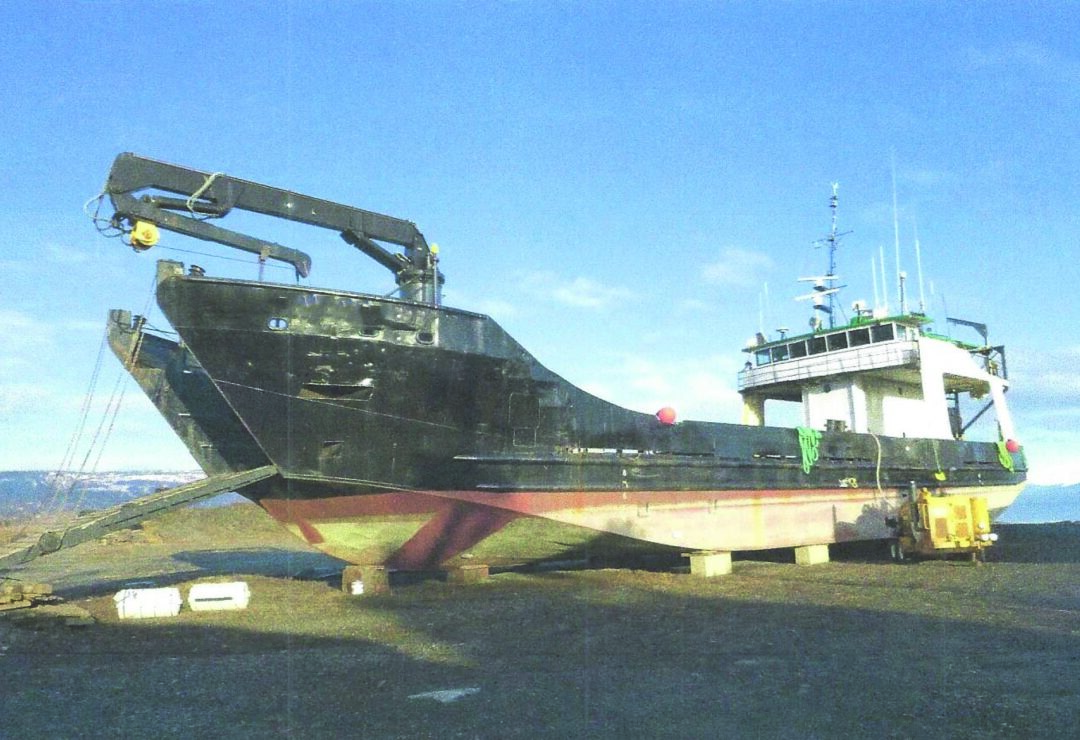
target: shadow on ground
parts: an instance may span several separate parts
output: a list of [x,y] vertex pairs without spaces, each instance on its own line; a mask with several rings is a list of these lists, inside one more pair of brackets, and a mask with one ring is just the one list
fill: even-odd
[[[2,628],[0,690],[5,698],[5,732],[13,736],[144,736],[149,729],[158,736],[307,737],[863,737],[1062,737],[1080,734],[1075,708],[1080,702],[1080,599],[1038,609],[1025,602],[1033,571],[1026,565],[993,564],[979,568],[946,564],[907,567],[839,562],[810,569],[764,562],[744,562],[731,577],[706,580],[671,573],[602,570],[501,575],[467,588],[427,580],[383,596],[351,598],[322,583],[250,574],[253,602],[246,612],[185,612],[175,619],[119,622],[106,595],[83,601],[100,622],[81,631],[47,623]],[[176,555],[204,576],[247,562],[264,571],[279,553],[241,549],[234,559],[220,551],[185,551]],[[1056,578],[1075,583],[1080,568],[1051,566]]]
[[[617,570],[577,569],[501,573],[482,583],[459,587],[429,575],[395,578],[391,595],[352,598],[337,589],[342,563],[319,553],[283,545],[179,549],[159,544],[105,546],[56,554],[25,571],[58,584],[60,593],[98,618],[92,627],[68,628],[60,617],[0,618],[0,690],[6,710],[3,734],[15,737],[193,736],[414,738],[419,737],[1064,737],[1080,735],[1080,525],[1001,525],[1001,540],[987,565],[934,562],[894,566],[880,545],[834,547],[834,563],[806,568],[790,565],[790,551],[762,553],[736,562],[733,576],[705,580],[686,576],[684,560],[646,559]],[[248,580],[253,594],[249,609],[235,612],[185,612],[173,619],[118,621],[111,596],[139,579],[186,590],[191,582],[223,578]]]

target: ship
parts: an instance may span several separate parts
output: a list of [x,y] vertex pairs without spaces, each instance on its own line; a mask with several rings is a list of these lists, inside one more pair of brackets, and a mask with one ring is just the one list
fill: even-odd
[[[443,305],[439,250],[409,221],[241,179],[123,153],[114,160],[103,194],[112,204],[112,217],[95,217],[100,229],[142,253],[156,244],[162,229],[253,254],[260,268],[257,280],[214,277],[201,267],[167,259],[156,262],[156,300],[172,331],[152,330],[145,317],[120,308],[108,313],[109,346],[209,477],[265,470],[236,490],[313,547],[354,564],[406,571],[512,565],[647,551],[709,553],[816,547],[851,541],[897,539],[898,514],[921,496],[950,496],[976,501],[995,518],[1022,490],[1028,468],[1004,398],[1008,384],[1003,346],[990,346],[983,324],[979,341],[966,342],[933,332],[930,320],[917,310],[890,315],[860,310],[850,322],[816,321],[805,334],[768,339],[759,333],[737,378],[745,409],[740,423],[680,420],[669,407],[652,414],[621,408],[572,384],[542,364],[488,315]],[[220,226],[231,213],[244,211],[339,232],[343,242],[392,272],[397,289],[389,295],[318,288],[303,283],[313,263],[306,252]],[[296,284],[267,281],[261,268],[269,259],[295,267]],[[769,409],[778,402],[800,409],[801,424],[769,425]],[[833,303],[832,264],[815,289],[818,308]],[[971,423],[993,418],[994,439],[967,439]],[[979,409],[969,420],[959,412],[973,403]]]

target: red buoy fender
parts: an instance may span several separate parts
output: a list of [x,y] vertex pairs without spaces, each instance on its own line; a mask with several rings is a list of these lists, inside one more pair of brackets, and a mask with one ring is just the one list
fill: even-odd
[[677,417],[676,411],[672,407],[666,406],[656,412],[656,417],[661,424],[668,425],[675,425]]

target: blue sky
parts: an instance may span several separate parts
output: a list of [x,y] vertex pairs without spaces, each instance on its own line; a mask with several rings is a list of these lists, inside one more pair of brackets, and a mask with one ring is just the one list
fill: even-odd
[[[1037,482],[1080,482],[1080,302],[1076,300],[1080,105],[1080,10],[1066,3],[627,2],[159,3],[7,3],[2,4],[0,148],[3,295],[0,322],[0,469],[56,468],[78,428],[109,308],[145,309],[157,258],[196,261],[214,275],[256,276],[254,264],[218,258],[240,254],[165,233],[160,247],[141,255],[97,234],[81,208],[101,187],[115,154],[125,151],[250,179],[410,219],[442,248],[446,303],[491,314],[551,369],[609,399],[646,412],[670,404],[684,417],[735,422],[740,414],[735,382],[745,340],[760,328],[805,327],[809,315],[795,277],[824,272],[826,255],[812,244],[828,232],[830,183],[840,182],[840,272],[848,285],[842,303],[873,296],[871,261],[883,246],[891,275],[894,268],[891,163],[895,164],[902,261],[915,296],[914,228],[921,243],[927,311],[988,322],[992,341],[1007,345],[1013,411]],[[127,388],[103,450],[86,458],[99,468],[189,468],[194,464],[134,385]],[[378,293],[392,289],[390,275],[336,239],[295,226],[255,222],[252,231],[313,254],[312,284]],[[94,435],[121,371],[112,356],[104,357],[82,442]]]

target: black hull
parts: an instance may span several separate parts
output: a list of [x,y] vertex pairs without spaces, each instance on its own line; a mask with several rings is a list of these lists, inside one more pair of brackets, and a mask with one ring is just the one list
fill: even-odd
[[[823,433],[816,461],[806,465],[795,429],[688,421],[667,425],[651,415],[626,410],[590,395],[545,368],[486,315],[359,294],[182,275],[179,264],[165,262],[160,267],[158,302],[183,344],[140,333],[123,314],[113,314],[113,346],[119,357],[135,353],[133,373],[208,474],[274,463],[282,476],[243,493],[273,511],[276,501],[315,501],[399,492],[441,496],[527,516],[545,516],[544,496],[579,495],[578,509],[612,494],[664,496],[665,500],[716,502],[730,496],[827,493],[848,489],[863,492],[868,499],[894,499],[913,486],[953,490],[1019,490],[1026,473],[1023,455],[1014,455],[1012,472],[1002,465],[996,444],[961,441],[880,437],[842,432]],[[503,504],[519,493],[530,497],[530,504]]]

